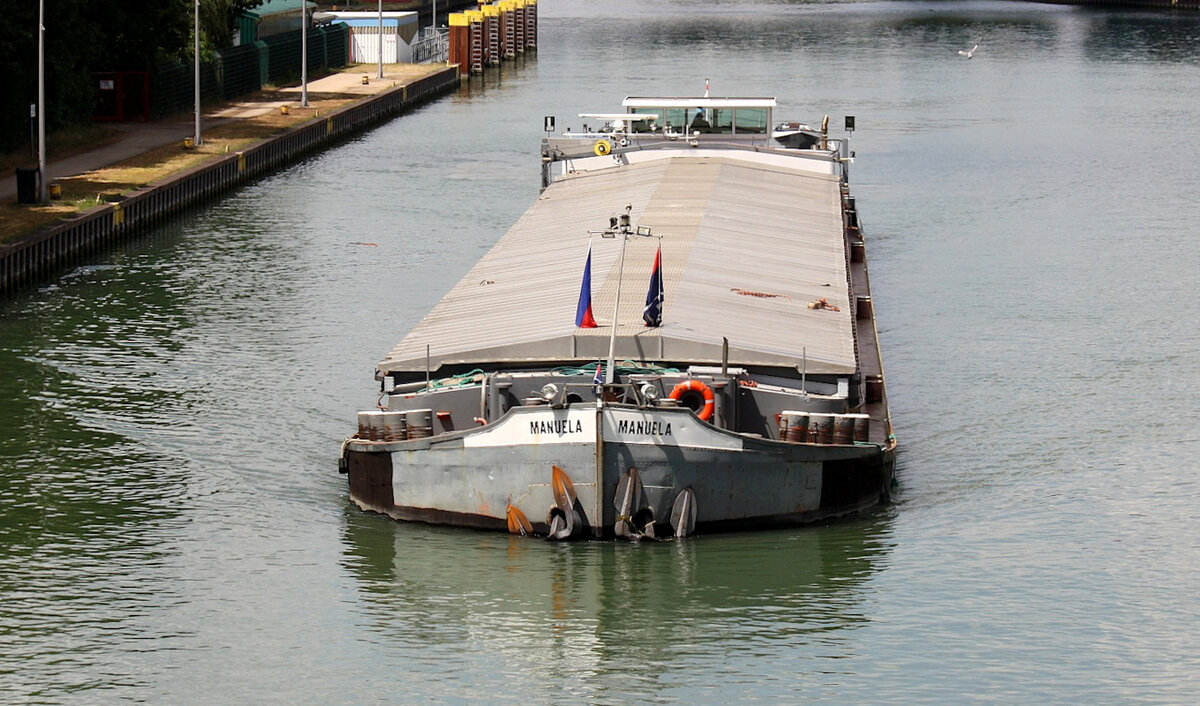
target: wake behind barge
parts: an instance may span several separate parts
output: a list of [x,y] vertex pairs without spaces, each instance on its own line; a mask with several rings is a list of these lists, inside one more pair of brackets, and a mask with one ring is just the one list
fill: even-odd
[[400,519],[549,536],[659,538],[709,531],[809,523],[862,511],[888,498],[896,448],[889,416],[862,233],[848,179],[849,141],[796,123],[773,123],[773,98],[714,98],[700,97],[627,98],[624,113],[580,115],[598,126],[542,140],[543,193],[509,231],[380,363],[376,375],[387,395],[377,410],[359,413],[359,431],[344,442],[340,464],[356,505]]

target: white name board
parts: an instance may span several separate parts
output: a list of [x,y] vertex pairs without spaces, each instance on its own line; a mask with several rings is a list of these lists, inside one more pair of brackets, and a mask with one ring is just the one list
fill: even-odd
[[[568,444],[594,444],[596,439],[596,413],[594,409],[576,407],[557,410],[542,406],[533,411],[519,413],[467,435],[463,440],[465,447],[483,447]],[[610,443],[636,444],[740,450],[743,446],[741,438],[711,429],[689,414],[673,414],[651,411],[605,409],[604,414],[604,441]]]
[[555,410],[545,406],[531,413],[518,413],[466,436],[463,440],[464,446],[469,447],[594,443],[596,438],[596,410],[578,408]]
[[713,430],[690,414],[668,414],[652,411],[607,409],[604,419],[604,438],[606,442],[633,444],[646,444],[739,450],[743,447],[741,438]]

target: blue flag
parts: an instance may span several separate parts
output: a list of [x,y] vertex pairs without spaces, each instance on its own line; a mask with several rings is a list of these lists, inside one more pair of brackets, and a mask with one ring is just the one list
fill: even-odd
[[650,281],[643,318],[647,327],[658,327],[662,325],[662,315],[664,299],[664,285],[661,270],[661,244],[657,250]]
[[591,289],[591,246],[590,241],[577,308],[577,312],[575,324],[577,327],[590,328],[598,327],[592,312]]

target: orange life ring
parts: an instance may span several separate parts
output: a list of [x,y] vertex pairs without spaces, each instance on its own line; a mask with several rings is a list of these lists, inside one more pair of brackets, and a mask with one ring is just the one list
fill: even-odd
[[669,396],[672,399],[678,401],[685,394],[690,391],[700,393],[703,397],[703,406],[697,416],[701,421],[707,421],[712,418],[714,411],[714,396],[712,391],[706,384],[699,380],[692,379],[678,383],[673,389]]

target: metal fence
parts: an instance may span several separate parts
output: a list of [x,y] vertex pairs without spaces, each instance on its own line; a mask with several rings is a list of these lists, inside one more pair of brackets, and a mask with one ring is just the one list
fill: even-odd
[[[264,83],[281,83],[301,74],[301,39],[297,31],[283,35],[274,35],[253,43],[219,50],[215,59],[201,64],[201,101],[226,100],[261,89]],[[193,107],[193,70],[190,63],[164,62],[155,66],[151,74],[151,114],[158,117],[189,110]],[[349,28],[343,24],[310,28],[308,36],[308,65],[310,72],[345,66],[349,61]]]
[[433,63],[444,62],[448,60],[448,42],[449,30],[427,27],[422,29],[421,34],[412,43],[413,63]]

